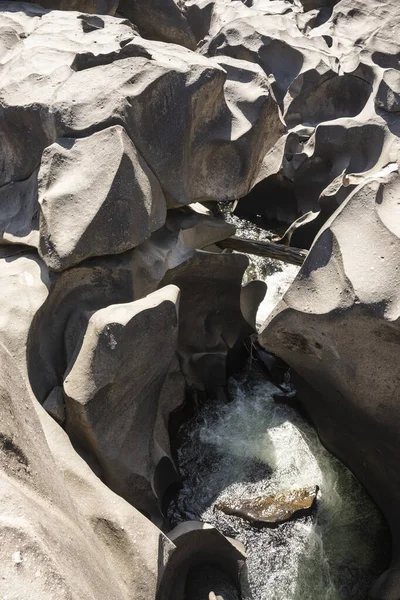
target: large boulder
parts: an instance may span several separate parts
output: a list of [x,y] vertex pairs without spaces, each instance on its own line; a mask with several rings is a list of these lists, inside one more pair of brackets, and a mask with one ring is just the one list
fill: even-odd
[[66,398],[66,429],[73,440],[94,455],[100,465],[103,479],[108,486],[135,506],[149,514],[155,513],[153,477],[155,465],[152,454],[152,437],[161,389],[176,350],[178,334],[178,310],[179,290],[173,286],[168,286],[136,302],[108,306],[91,315],[86,328],[77,344],[77,349],[66,372],[63,386]]
[[[42,274],[44,284],[39,280],[36,284],[41,291],[40,302],[35,311],[30,313],[30,325],[26,334],[27,344],[22,350],[27,364],[30,384],[38,401],[42,404],[54,388],[62,387],[65,373],[74,355],[78,343],[87,325],[89,315],[110,305],[128,303],[133,300],[132,261],[132,251],[113,257],[102,257],[86,261],[75,267],[58,274],[49,273],[42,261]],[[29,297],[20,301],[23,305],[29,301]],[[13,315],[10,305],[10,320]]]
[[382,509],[393,534],[393,566],[376,584],[372,598],[398,598],[400,591],[400,533],[397,507],[400,500],[400,480],[398,466],[400,451],[400,437],[398,427],[400,399],[400,375],[398,367],[397,349],[400,342],[399,314],[400,258],[400,176],[393,166],[376,178],[369,178],[351,194],[321,231],[296,279],[265,324],[259,339],[263,346],[283,359],[295,370],[302,402],[315,423],[323,443],[350,467]]
[[39,174],[40,232],[40,253],[47,265],[54,270],[63,270],[91,256],[118,254],[137,246],[164,224],[166,212],[165,199],[158,181],[139,154],[123,128],[119,126],[114,126],[82,139],[62,138],[44,150]]

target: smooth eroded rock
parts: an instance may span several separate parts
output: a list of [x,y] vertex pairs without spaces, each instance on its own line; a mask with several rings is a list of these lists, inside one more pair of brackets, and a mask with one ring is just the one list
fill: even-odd
[[40,232],[40,252],[48,267],[57,271],[65,269],[91,256],[118,254],[137,246],[163,225],[166,214],[165,199],[158,181],[138,152],[122,127],[114,126],[82,139],[63,138],[44,150],[39,174]]
[[63,386],[66,398],[66,430],[74,441],[96,457],[108,486],[137,507],[150,514],[154,508],[154,495],[152,489],[152,480],[154,468],[152,457],[152,435],[157,414],[158,400],[163,383],[176,350],[178,331],[178,311],[179,290],[174,286],[168,286],[136,302],[109,306],[96,312],[90,316],[86,329],[67,370]]

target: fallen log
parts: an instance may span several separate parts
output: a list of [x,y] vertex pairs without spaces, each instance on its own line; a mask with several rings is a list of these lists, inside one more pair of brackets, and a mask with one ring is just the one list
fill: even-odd
[[294,248],[271,242],[261,241],[256,241],[245,238],[241,238],[233,236],[217,243],[218,247],[225,249],[230,249],[249,254],[266,257],[297,265],[302,265],[308,253],[308,250]]

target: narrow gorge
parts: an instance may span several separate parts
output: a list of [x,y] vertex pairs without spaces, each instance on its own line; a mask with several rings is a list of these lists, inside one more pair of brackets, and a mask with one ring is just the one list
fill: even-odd
[[395,0],[0,0],[0,455],[0,600],[400,600],[400,370],[397,365],[400,335],[400,4]]

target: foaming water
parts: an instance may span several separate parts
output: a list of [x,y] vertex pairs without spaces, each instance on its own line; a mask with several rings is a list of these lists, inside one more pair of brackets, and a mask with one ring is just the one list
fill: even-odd
[[[211,523],[224,533],[241,541],[247,549],[251,597],[255,600],[365,600],[370,583],[386,568],[386,558],[381,548],[388,547],[387,530],[379,512],[358,482],[348,470],[325,450],[312,427],[293,407],[275,403],[273,396],[278,390],[268,381],[247,377],[245,381],[231,381],[232,402],[225,404],[206,403],[194,421],[184,426],[181,446],[178,452],[178,463],[185,484],[176,501],[170,507],[170,521],[201,520]],[[315,514],[280,525],[276,528],[258,528],[234,516],[227,516],[215,506],[218,502],[272,494],[316,485],[320,487]]]
[[262,324],[278,303],[284,294],[288,289],[298,273],[300,268],[299,266],[291,265],[284,265],[277,261],[273,261],[276,270],[264,278],[267,284],[267,292],[265,297],[259,307],[257,315],[257,325],[262,325]]

